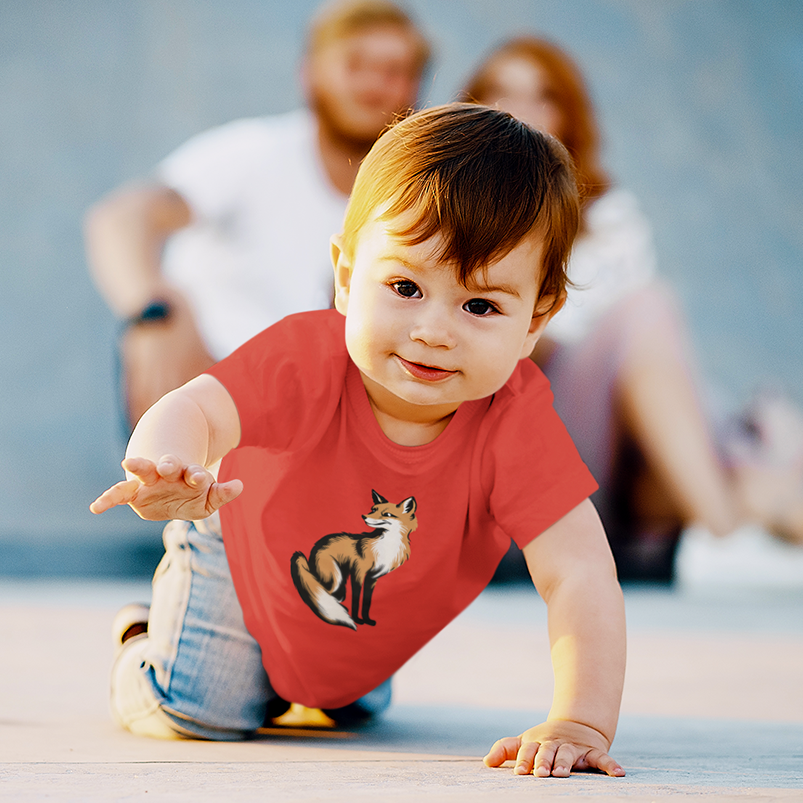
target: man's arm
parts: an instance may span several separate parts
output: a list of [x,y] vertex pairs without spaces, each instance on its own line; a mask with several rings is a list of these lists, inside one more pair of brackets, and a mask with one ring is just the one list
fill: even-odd
[[162,249],[168,237],[191,222],[191,210],[181,195],[171,189],[157,184],[125,187],[110,194],[94,205],[86,215],[84,229],[87,252],[92,275],[101,293],[113,311],[121,318],[128,318],[140,312],[149,302],[174,293],[162,277],[161,262]]
[[498,766],[506,760],[515,760],[517,774],[568,776],[572,769],[599,769],[611,775],[624,775],[624,770],[607,754],[616,730],[624,678],[626,645],[624,605],[607,539],[592,502],[586,500],[523,549],[536,588],[548,606],[549,631],[555,684],[552,706],[546,722],[519,735],[498,741],[484,760],[490,766]]
[[128,479],[114,485],[93,502],[90,508],[94,513],[101,513],[117,505],[129,504],[141,518],[151,520],[181,519],[195,520],[204,518],[240,494],[243,485],[238,479],[219,484],[209,470],[240,442],[240,423],[236,405],[223,385],[211,375],[202,375],[162,398],[142,416],[131,437],[123,464]]
[[192,217],[190,207],[180,194],[164,186],[154,184],[127,187],[110,194],[91,208],[85,219],[85,236],[88,259],[95,283],[111,309],[122,319],[130,319],[138,315],[151,301],[165,302],[169,307],[168,318],[136,324],[127,330],[122,345],[126,394],[131,422],[136,422],[145,410],[165,394],[207,369],[213,362],[198,331],[191,309],[182,294],[164,279],[161,264],[162,251],[168,236],[190,224]]

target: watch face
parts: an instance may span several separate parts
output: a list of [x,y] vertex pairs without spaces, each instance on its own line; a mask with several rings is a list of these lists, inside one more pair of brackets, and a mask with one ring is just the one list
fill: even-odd
[[124,328],[154,322],[165,321],[171,316],[172,310],[168,302],[164,301],[152,301],[143,308],[140,313],[129,318],[124,324]]
[[164,320],[170,316],[171,309],[167,302],[159,301],[154,301],[149,304],[143,309],[138,317],[141,322]]

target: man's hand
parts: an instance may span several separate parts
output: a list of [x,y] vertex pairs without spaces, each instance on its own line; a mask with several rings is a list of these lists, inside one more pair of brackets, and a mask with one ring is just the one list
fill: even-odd
[[498,767],[508,760],[515,760],[514,773],[524,775],[533,774],[540,777],[568,777],[573,769],[579,771],[600,771],[615,777],[625,776],[625,771],[608,753],[609,745],[601,733],[585,725],[566,721],[549,721],[526,731],[517,737],[509,737],[498,740],[484,758],[484,763],[490,767]]
[[163,520],[178,519],[190,521],[204,519],[241,494],[243,486],[241,481],[236,479],[225,483],[217,483],[213,475],[201,465],[184,465],[175,456],[167,455],[156,462],[137,457],[128,457],[121,463],[129,478],[111,487],[90,505],[90,511],[99,514],[115,506],[128,504],[141,518],[148,520]]

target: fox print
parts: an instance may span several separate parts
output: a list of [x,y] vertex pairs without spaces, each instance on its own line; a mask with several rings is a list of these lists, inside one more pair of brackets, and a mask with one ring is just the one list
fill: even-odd
[[[377,623],[370,616],[371,600],[377,580],[403,565],[410,558],[410,534],[418,527],[415,498],[410,497],[397,504],[392,504],[372,489],[373,505],[368,515],[361,516],[374,531],[360,534],[340,533],[326,535],[315,543],[307,560],[302,552],[295,552],[291,559],[291,574],[294,584],[302,599],[318,617],[330,624],[343,626],[356,630],[358,624],[373,626]],[[351,583],[351,615],[344,604],[348,579]]]

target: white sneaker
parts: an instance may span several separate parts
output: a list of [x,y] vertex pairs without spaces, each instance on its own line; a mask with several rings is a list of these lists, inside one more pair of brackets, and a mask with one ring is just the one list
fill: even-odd
[[117,612],[112,623],[112,642],[116,655],[124,643],[132,638],[143,635],[147,632],[147,626],[150,606],[144,603],[129,603]]
[[680,588],[690,590],[743,589],[803,589],[803,548],[779,540],[757,525],[743,525],[725,537],[716,537],[703,527],[693,526],[686,528],[681,537],[675,557],[675,579]]

